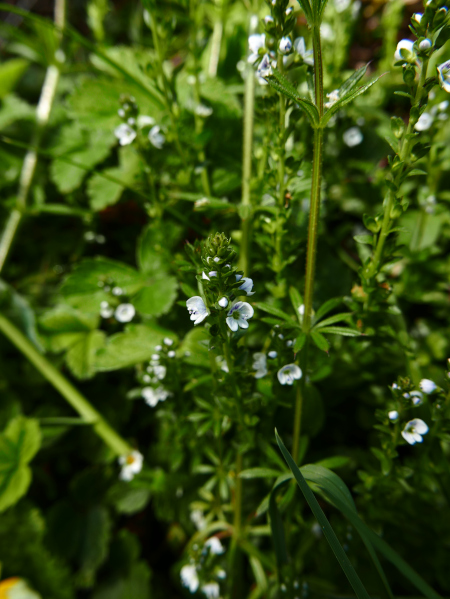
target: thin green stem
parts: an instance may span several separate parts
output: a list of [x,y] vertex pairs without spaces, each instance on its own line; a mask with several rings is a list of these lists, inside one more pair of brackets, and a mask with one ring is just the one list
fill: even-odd
[[242,533],[242,480],[239,476],[242,469],[242,454],[238,452],[236,459],[236,463],[234,483],[235,484],[234,493],[233,510],[234,514],[233,519],[233,534],[231,542],[229,556],[230,571],[229,586],[229,599],[235,599],[240,596],[241,570],[240,550],[239,545]]
[[[252,219],[251,210],[252,201],[251,196],[252,163],[253,149],[254,106],[255,102],[255,78],[253,66],[247,63],[244,96],[243,137],[242,184],[242,206],[245,206],[241,227],[241,237],[239,261],[239,268],[243,270],[246,275],[249,274],[250,240]],[[249,33],[253,33],[251,25],[254,20],[254,15],[251,15]]]
[[308,364],[309,346],[309,337],[308,337],[302,350],[300,356],[300,365],[302,372],[302,377],[296,385],[296,397],[293,432],[292,455],[296,463],[298,463],[298,458],[300,442],[301,426],[303,411],[303,407],[306,391],[306,372]]
[[[56,63],[48,66],[36,111],[36,125],[30,147],[25,156],[21,171],[15,209],[11,212],[6,224],[0,243],[0,273],[3,268],[14,240],[16,233],[25,211],[36,169],[40,144],[45,129],[48,123],[59,80],[60,72]],[[55,0],[54,21],[58,29],[63,29],[65,24],[66,6],[66,0]]]
[[110,448],[117,456],[125,455],[131,452],[131,448],[127,442],[118,435],[104,419],[101,415],[75,387],[46,359],[22,333],[4,316],[0,315],[0,330],[15,346],[36,368],[47,381],[55,388],[83,419],[87,423],[91,424],[97,434]]

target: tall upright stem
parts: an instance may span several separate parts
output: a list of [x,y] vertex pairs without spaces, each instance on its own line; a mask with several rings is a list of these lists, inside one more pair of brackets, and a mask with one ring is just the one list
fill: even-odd
[[[48,123],[60,75],[59,66],[51,63],[47,69],[39,101],[36,110],[36,125],[30,147],[25,156],[21,171],[15,207],[10,214],[0,241],[0,273],[5,263],[21,220],[27,206],[28,199],[36,169],[39,149],[43,133]],[[59,30],[64,29],[66,16],[66,0],[55,0],[54,21]]]
[[[243,138],[242,179],[242,195],[241,199],[242,205],[246,207],[242,217],[240,250],[239,259],[239,267],[244,271],[245,275],[249,275],[250,232],[252,219],[251,210],[251,189],[253,142],[254,110],[255,96],[255,78],[253,66],[247,62],[244,97]],[[255,20],[254,15],[250,15],[249,36],[253,33],[252,25]]]
[[[309,220],[305,287],[303,328],[304,332],[308,334],[311,327],[313,296],[317,247],[318,225],[319,221],[323,150],[323,130],[320,126],[314,129],[314,143],[312,177],[311,198]],[[320,120],[323,115],[323,73],[320,31],[319,25],[313,27],[314,70],[315,92],[315,99],[319,114]]]
[[101,415],[57,369],[41,354],[37,350],[31,342],[4,316],[0,315],[0,330],[16,347],[36,368],[80,415],[86,422],[92,424],[94,429],[97,434],[110,448],[117,456],[125,455],[131,452],[131,448],[126,441],[119,436],[116,432],[105,420]]

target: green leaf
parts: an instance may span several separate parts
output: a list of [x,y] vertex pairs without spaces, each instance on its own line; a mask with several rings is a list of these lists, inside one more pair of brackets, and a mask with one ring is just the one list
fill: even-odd
[[144,314],[156,316],[168,313],[172,307],[177,295],[177,279],[170,276],[150,279],[148,286],[144,287],[133,299],[133,304],[138,311]]
[[300,106],[305,112],[313,125],[317,125],[319,122],[319,115],[317,107],[309,100],[300,96],[290,81],[278,69],[273,69],[271,75],[265,78],[270,86],[280,93],[284,95]]
[[316,463],[316,465],[333,470],[347,465],[350,461],[350,458],[345,456],[334,456],[332,457],[323,459]]
[[[343,571],[359,599],[369,599],[369,595],[339,542],[332,528],[315,497],[302,474],[276,431],[275,430],[276,439],[281,451],[299,486],[308,504],[321,527],[325,536]],[[345,491],[337,486],[340,495],[345,495]]]
[[362,244],[373,245],[373,236],[368,234],[365,234],[361,235],[357,235],[352,238],[358,243]]
[[420,175],[425,175],[429,174],[425,171],[421,169],[413,169],[407,173],[407,177],[411,176]]
[[314,329],[322,328],[323,327],[338,322],[350,320],[354,314],[350,313],[346,312],[347,313],[340,313],[332,316],[326,319],[325,319],[314,325]]
[[27,300],[16,292],[12,287],[0,279],[0,311],[20,329],[39,351],[44,351],[37,335],[35,316]]
[[307,337],[306,333],[302,332],[301,332],[297,338],[296,338],[293,349],[295,353],[296,353],[300,352],[303,347],[304,347]]
[[26,492],[31,481],[31,471],[28,464],[37,452],[41,443],[41,434],[37,420],[28,419],[22,416],[18,416],[9,422],[7,427],[0,435],[0,512],[17,502]]
[[321,328],[321,333],[332,334],[354,337],[362,334],[360,331],[346,327],[342,327],[332,326],[330,327],[329,326]]
[[179,240],[183,230],[180,226],[169,221],[163,223],[163,226],[157,227],[154,223],[150,223],[143,231],[138,241],[137,250],[137,263],[141,271],[147,273],[152,274],[158,271],[165,270],[168,265],[168,260],[167,255]]
[[317,311],[314,317],[314,321],[317,322],[324,316],[331,311],[335,309],[335,308],[343,303],[343,298],[333,298],[328,300],[321,305]]
[[278,317],[288,322],[292,322],[292,317],[286,313],[279,309],[269,304],[261,302],[258,302],[253,304],[255,308],[263,311]]
[[323,351],[328,352],[330,347],[328,342],[323,335],[314,329],[312,329],[310,333],[313,341],[318,348]]
[[284,565],[288,564],[289,560],[286,544],[283,524],[281,515],[276,498],[277,493],[289,480],[283,480],[279,484],[275,484],[269,496],[269,503],[268,508],[270,519],[271,534],[277,561],[278,573],[279,579],[281,579],[281,572]]
[[95,581],[95,575],[97,570],[103,563],[107,557],[111,534],[111,529],[112,525],[110,516],[106,508],[101,506],[93,506],[85,515],[83,519],[80,552],[79,550],[80,569],[77,574],[78,584],[83,587],[91,587]]
[[310,26],[312,26],[313,22],[313,18],[311,5],[309,0],[298,0],[299,3],[301,7],[304,12],[309,25]]
[[303,304],[303,299],[301,295],[297,289],[291,286],[289,289],[289,294],[293,308],[300,324],[301,324],[302,320],[302,317],[299,311],[300,308]]
[[67,352],[65,357],[67,365],[73,374],[79,379],[85,380],[92,377],[95,373],[95,367],[96,355],[99,349],[105,346],[106,334],[102,331],[95,330],[85,334],[81,334],[77,342],[73,344]]
[[22,58],[13,58],[0,65],[0,99],[2,99],[13,90],[20,79],[28,67],[29,61]]
[[107,342],[104,347],[99,350],[96,355],[94,365],[95,369],[99,371],[109,371],[134,365],[138,363],[150,360],[151,356],[155,351],[155,346],[160,344],[163,337],[174,338],[173,332],[161,327],[155,323],[147,323],[149,324],[128,325],[124,332],[118,333],[108,338]]
[[239,473],[239,477],[244,479],[263,478],[267,478],[276,477],[280,476],[280,471],[274,469],[262,467],[257,467],[243,470]]

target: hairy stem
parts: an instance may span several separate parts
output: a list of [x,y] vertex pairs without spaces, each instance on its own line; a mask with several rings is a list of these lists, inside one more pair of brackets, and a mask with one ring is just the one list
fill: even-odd
[[[21,171],[15,207],[8,218],[0,243],[0,272],[2,271],[24,212],[26,208],[29,195],[36,170],[39,148],[44,131],[48,123],[60,75],[59,68],[55,63],[48,66],[36,111],[36,125],[30,147],[25,156]],[[55,0],[54,21],[59,30],[65,27],[66,10],[66,0]]]
[[117,434],[115,430],[107,423],[101,415],[88,401],[34,346],[8,319],[0,314],[0,330],[15,346],[36,368],[41,374],[64,398],[78,413],[86,423],[92,424],[94,430],[97,434],[117,456],[128,454],[131,450],[129,444]]

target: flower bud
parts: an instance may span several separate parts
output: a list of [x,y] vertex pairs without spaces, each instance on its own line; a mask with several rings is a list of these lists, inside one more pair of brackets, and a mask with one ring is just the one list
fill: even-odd
[[442,7],[437,11],[433,20],[433,27],[436,28],[442,26],[447,16],[448,10],[446,7]]
[[289,37],[284,37],[280,40],[279,45],[279,51],[283,54],[289,54],[292,49],[292,42]]
[[405,83],[409,86],[411,86],[414,84],[416,73],[415,69],[413,66],[409,65],[409,66],[405,67],[403,73],[403,79]]
[[430,49],[432,45],[432,44],[431,40],[427,38],[428,39],[422,40],[419,44],[419,49],[422,51],[426,51]]
[[225,308],[227,307],[229,302],[227,297],[224,296],[219,299],[218,303],[220,307]]

